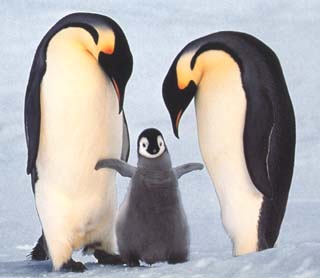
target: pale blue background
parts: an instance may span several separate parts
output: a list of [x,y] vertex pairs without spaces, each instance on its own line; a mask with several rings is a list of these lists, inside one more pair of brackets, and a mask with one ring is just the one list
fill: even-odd
[[[80,277],[75,274],[50,273],[50,263],[30,263],[24,259],[41,232],[34,204],[29,177],[25,175],[26,159],[26,150],[23,121],[23,107],[25,90],[35,49],[43,36],[56,21],[66,14],[77,11],[89,11],[108,15],[120,24],[127,36],[134,58],[134,71],[127,88],[125,106],[130,131],[132,148],[130,163],[136,163],[136,138],[143,129],[152,126],[159,128],[164,133],[174,164],[201,160],[197,142],[194,109],[192,104],[182,118],[180,132],[181,140],[174,139],[168,114],[162,100],[161,89],[163,79],[174,57],[189,41],[210,33],[222,30],[236,30],[250,33],[262,40],[276,52],[281,62],[295,110],[297,125],[297,142],[295,171],[288,208],[276,249],[237,258],[231,258],[231,244],[221,225],[218,202],[211,182],[206,172],[190,174],[181,180],[181,190],[192,233],[191,261],[185,264],[174,266],[159,264],[153,267],[128,270],[122,267],[101,267],[88,263],[89,270],[83,277],[260,277],[320,277],[320,240],[319,229],[320,189],[319,182],[320,128],[319,115],[320,97],[319,65],[320,37],[320,2],[316,0],[310,1],[181,1],[67,1],[15,1],[1,0],[0,5],[1,14],[0,29],[0,259],[0,277],[28,277],[63,276]],[[119,178],[119,202],[123,199],[128,180]],[[82,260],[94,261],[89,257]]]

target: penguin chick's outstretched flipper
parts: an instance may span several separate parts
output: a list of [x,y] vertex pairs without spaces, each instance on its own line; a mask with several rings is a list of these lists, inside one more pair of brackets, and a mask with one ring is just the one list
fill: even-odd
[[177,178],[178,179],[184,175],[190,172],[197,170],[202,170],[204,168],[203,164],[199,163],[188,163],[174,168],[174,171]]
[[121,175],[124,177],[133,177],[133,176],[136,171],[136,167],[132,166],[125,162],[117,159],[104,159],[99,161],[98,161],[95,167],[95,170],[98,170],[102,168],[110,168],[115,170]]

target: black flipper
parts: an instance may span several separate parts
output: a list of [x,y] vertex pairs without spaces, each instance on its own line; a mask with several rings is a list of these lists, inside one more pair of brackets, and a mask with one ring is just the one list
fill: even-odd
[[183,175],[196,170],[202,170],[204,168],[203,164],[199,163],[188,163],[174,168],[174,171],[177,178],[178,179],[183,176]]
[[34,167],[37,156],[39,143],[40,125],[41,112],[40,111],[40,87],[44,74],[46,70],[46,49],[43,49],[42,44],[40,44],[36,52],[33,62],[31,70],[25,98],[25,130],[28,152],[27,170],[27,174],[31,173]]
[[248,101],[246,119],[246,123],[244,133],[244,149],[247,167],[254,184],[259,191],[266,197],[272,199],[274,191],[269,175],[268,156],[270,149],[270,140],[272,133],[273,123],[274,125],[272,105],[266,94],[261,94],[257,97],[251,97]]
[[33,193],[35,194],[35,187],[38,180],[39,179],[37,171],[37,167],[35,165],[32,169],[31,174],[31,181]]
[[124,111],[123,113],[123,134],[122,138],[123,138],[122,144],[122,148],[121,159],[122,160],[126,162],[127,162],[129,157],[130,151],[130,140],[128,127]]
[[136,167],[132,166],[125,162],[121,160],[115,159],[104,159],[99,161],[98,161],[95,167],[96,170],[98,170],[102,168],[108,168],[116,170],[119,174],[125,177],[132,177],[136,171]]

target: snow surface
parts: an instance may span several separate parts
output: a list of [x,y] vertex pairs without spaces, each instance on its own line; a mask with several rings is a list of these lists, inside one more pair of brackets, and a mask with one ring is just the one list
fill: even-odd
[[[215,1],[211,0],[185,1],[95,1],[26,1],[2,0],[0,4],[1,12],[0,35],[0,174],[0,277],[137,277],[141,278],[206,277],[320,277],[320,240],[319,229],[320,189],[319,185],[320,125],[319,117],[320,97],[320,55],[320,2],[316,0],[311,1],[253,1]],[[162,100],[161,89],[163,79],[174,57],[191,40],[219,30],[237,30],[251,33],[265,42],[276,52],[281,61],[296,113],[297,127],[297,142],[295,172],[288,207],[276,249],[235,258],[231,256],[231,244],[221,225],[219,207],[213,186],[206,171],[192,173],[181,180],[181,191],[191,230],[191,257],[189,262],[177,265],[157,264],[153,266],[130,269],[124,267],[98,266],[92,257],[81,257],[77,253],[76,258],[85,261],[88,271],[83,274],[63,273],[51,273],[51,262],[32,262],[25,258],[41,232],[34,204],[29,177],[25,175],[26,159],[26,148],[23,121],[23,107],[25,90],[35,49],[45,33],[62,16],[75,11],[89,11],[108,15],[117,21],[126,33],[134,58],[134,72],[128,86],[125,101],[125,109],[130,130],[132,150],[129,163],[136,164],[136,138],[144,128],[155,126],[163,132],[175,165],[191,161],[201,161],[197,140],[194,110],[191,106],[182,118],[179,141],[174,138],[168,114]],[[119,201],[123,199],[129,180],[118,177]]]

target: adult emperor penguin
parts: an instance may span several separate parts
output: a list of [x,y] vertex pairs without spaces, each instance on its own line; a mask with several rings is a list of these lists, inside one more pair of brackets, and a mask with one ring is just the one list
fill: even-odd
[[41,238],[31,254],[34,259],[46,259],[48,255],[52,261],[54,270],[65,269],[73,271],[84,271],[85,267],[82,263],[73,261],[71,257],[73,250],[83,248],[93,251],[99,263],[114,263],[120,258],[116,256],[115,219],[117,206],[115,180],[115,170],[94,171],[96,161],[103,157],[121,158],[127,160],[129,153],[129,136],[123,109],[123,103],[126,84],[131,74],[133,61],[127,40],[119,25],[111,19],[102,15],[85,13],[76,13],[64,17],[53,26],[44,37],[37,49],[32,66],[25,99],[25,127],[28,150],[27,174],[31,174],[32,184],[37,209],[43,231]]
[[236,256],[273,247],[277,239],[285,211],[293,172],[295,147],[295,119],[293,109],[279,61],[274,52],[262,42],[250,35],[238,32],[219,32],[198,39],[188,44],[176,57],[167,74],[163,84],[163,97],[171,118],[174,133],[178,138],[178,128],[181,116],[194,96],[197,122],[199,144],[203,158],[216,190],[220,204],[222,221],[225,229],[233,243],[233,254]]

